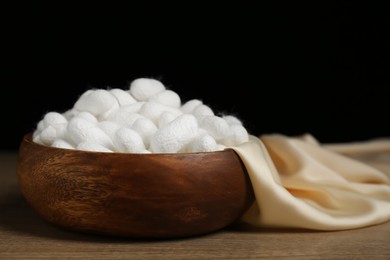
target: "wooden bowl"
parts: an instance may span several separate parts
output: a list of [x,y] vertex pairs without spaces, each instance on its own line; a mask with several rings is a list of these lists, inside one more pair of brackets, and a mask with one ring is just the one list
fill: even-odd
[[238,220],[254,201],[253,190],[246,169],[237,154],[231,149],[215,152],[164,154],[137,154],[92,152],[48,147],[33,142],[31,133],[25,135],[20,145],[17,174],[22,193],[31,206],[45,219],[57,225],[73,230],[91,233],[140,238],[168,238],[194,236],[209,233],[223,228]]

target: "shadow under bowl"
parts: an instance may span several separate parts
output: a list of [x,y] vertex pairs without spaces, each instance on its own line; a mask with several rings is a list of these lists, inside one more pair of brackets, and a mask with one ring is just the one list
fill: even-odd
[[19,151],[17,176],[22,193],[33,209],[47,221],[71,230],[90,233],[138,238],[169,238],[195,236],[219,230],[237,221],[247,211],[254,201],[253,190],[245,167],[237,154],[231,149],[213,152],[162,154],[139,154],[94,152],[57,148],[41,145],[32,141],[32,134],[28,133],[23,137]]

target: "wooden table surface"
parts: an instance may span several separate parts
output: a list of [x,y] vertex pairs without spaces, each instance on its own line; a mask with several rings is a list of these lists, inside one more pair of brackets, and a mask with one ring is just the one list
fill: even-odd
[[[20,192],[16,176],[17,152],[0,152],[0,259],[133,259],[248,259],[271,258],[302,259],[390,259],[390,222],[374,226],[354,230],[330,232],[281,229],[252,228],[241,224],[237,224],[214,233],[196,237],[182,239],[160,240],[139,240],[89,235],[64,230],[46,222],[31,209]],[[377,162],[379,166],[381,160],[390,160],[390,152],[384,158],[383,154]],[[375,157],[370,160],[375,162]]]

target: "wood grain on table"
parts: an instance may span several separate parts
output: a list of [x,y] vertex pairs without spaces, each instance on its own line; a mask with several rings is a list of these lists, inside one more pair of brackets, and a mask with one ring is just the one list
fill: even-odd
[[[0,259],[146,259],[252,259],[267,258],[304,259],[390,259],[390,222],[354,230],[325,232],[319,231],[261,228],[253,228],[240,223],[210,234],[188,238],[164,240],[140,240],[91,235],[64,230],[45,221],[32,210],[20,192],[16,176],[17,158],[17,152],[0,152]],[[369,162],[381,168],[381,161],[390,159],[390,154],[369,158]]]

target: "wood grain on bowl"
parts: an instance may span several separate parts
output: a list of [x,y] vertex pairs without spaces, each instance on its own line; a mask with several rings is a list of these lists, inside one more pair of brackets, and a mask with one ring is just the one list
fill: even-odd
[[20,188],[27,201],[43,218],[53,223],[69,229],[91,233],[144,238],[166,238],[192,236],[212,232],[225,227],[238,220],[254,201],[254,196],[251,184],[244,165],[234,151],[229,149],[223,151],[202,153],[148,154],[104,153],[55,148],[33,143],[30,133],[25,135],[20,145],[17,171]]

